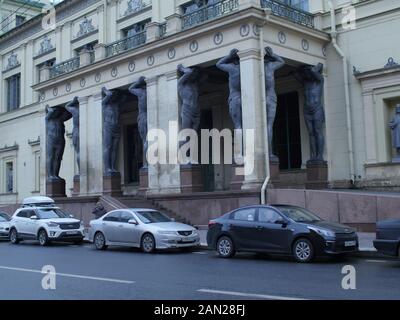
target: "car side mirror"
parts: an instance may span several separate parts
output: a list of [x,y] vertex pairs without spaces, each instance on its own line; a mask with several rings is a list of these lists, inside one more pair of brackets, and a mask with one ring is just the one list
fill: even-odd
[[135,219],[131,219],[127,222],[130,224],[134,225],[138,225],[138,223]]
[[172,222],[176,222],[176,219],[175,218],[171,218],[171,220]]
[[70,214],[69,216],[70,218],[74,218],[76,217],[72,214]]
[[38,220],[38,217],[35,215],[34,215],[29,218],[32,220]]
[[282,219],[283,220],[279,220],[275,221],[275,224],[281,225],[283,228],[287,226],[288,224],[288,222],[287,221]]

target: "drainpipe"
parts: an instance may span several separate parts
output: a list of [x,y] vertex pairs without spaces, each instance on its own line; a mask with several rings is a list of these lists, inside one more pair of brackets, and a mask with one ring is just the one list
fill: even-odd
[[261,84],[262,116],[264,131],[265,166],[265,170],[266,178],[262,186],[261,191],[261,204],[266,204],[267,200],[266,199],[266,191],[270,178],[269,152],[268,135],[267,121],[266,104],[265,79],[265,71],[264,58],[263,60],[264,54],[264,28],[269,20],[269,9],[265,10],[264,9],[265,19],[260,29],[260,42],[259,40],[260,48],[260,75],[261,79],[260,84]]
[[354,185],[354,181],[356,177],[355,172],[354,158],[353,139],[352,120],[351,109],[350,96],[349,81],[348,66],[347,59],[343,51],[340,47],[337,42],[337,35],[336,24],[335,9],[332,3],[330,4],[331,24],[331,33],[330,31],[332,41],[331,42],[337,53],[342,58],[344,74],[345,103],[346,113],[347,131],[349,151],[350,177],[351,184]]

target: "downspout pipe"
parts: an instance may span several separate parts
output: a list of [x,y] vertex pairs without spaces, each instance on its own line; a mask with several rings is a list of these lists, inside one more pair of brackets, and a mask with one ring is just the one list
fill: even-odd
[[343,65],[344,77],[345,103],[346,115],[347,129],[348,145],[349,149],[348,156],[349,154],[350,176],[350,180],[352,185],[354,185],[354,180],[356,179],[354,159],[353,133],[352,124],[351,104],[350,99],[349,76],[348,68],[348,64],[346,56],[343,51],[340,47],[337,41],[337,35],[336,22],[335,9],[332,2],[330,6],[331,24],[331,33],[330,31],[331,39],[331,43],[342,60]]
[[269,20],[269,16],[270,10],[264,9],[265,19],[260,29],[260,39],[259,43],[260,47],[260,74],[261,98],[262,118],[263,122],[264,132],[265,167],[265,173],[266,177],[261,189],[261,204],[267,204],[267,198],[266,191],[270,178],[269,150],[268,137],[267,119],[266,104],[265,77],[264,52],[264,28]]

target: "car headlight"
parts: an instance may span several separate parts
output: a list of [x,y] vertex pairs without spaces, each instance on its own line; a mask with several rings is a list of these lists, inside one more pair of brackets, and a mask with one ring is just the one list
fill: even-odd
[[167,231],[159,230],[158,233],[162,235],[176,235],[176,232],[174,231]]
[[83,221],[81,221],[80,224],[81,227],[84,227],[85,226]]
[[50,227],[54,227],[52,228],[56,227],[59,227],[59,224],[54,222],[49,222],[45,223]]
[[310,227],[309,225],[308,229],[309,229],[316,232],[317,233],[322,236],[329,237],[335,237],[335,233],[334,232],[329,230],[323,229],[316,227]]

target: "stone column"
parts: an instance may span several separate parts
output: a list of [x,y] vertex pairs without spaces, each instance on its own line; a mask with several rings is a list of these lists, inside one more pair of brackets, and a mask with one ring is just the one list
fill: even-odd
[[79,98],[80,106],[80,166],[81,170],[80,175],[80,195],[100,195],[103,191],[103,161],[102,130],[103,126],[102,107],[102,95],[100,92],[88,97]]
[[152,22],[148,24],[146,30],[146,43],[152,42],[158,40],[160,37],[160,24],[156,22]]
[[106,45],[104,44],[96,44],[94,48],[95,59],[95,63],[96,62],[105,58],[106,58]]
[[107,29],[109,33],[106,36],[106,40],[107,38],[109,43],[113,42],[117,40],[117,28],[116,21],[118,18],[118,11],[117,13],[118,7],[118,0],[110,0],[109,3],[109,9],[107,17]]
[[62,58],[63,60],[63,49],[62,32],[62,28],[63,27],[59,26],[57,28],[56,26],[55,34],[56,52],[56,63],[59,63],[63,61]]
[[91,64],[91,51],[90,51],[86,49],[82,49],[80,52],[79,56],[80,60],[80,67],[83,67],[88,65]]
[[[158,109],[158,77],[155,77],[146,79],[147,89],[147,111],[148,131],[159,128]],[[159,176],[160,164],[148,164],[148,189],[147,193],[152,194],[156,194],[160,192]]]
[[[34,53],[33,51],[34,49],[33,40],[31,40],[27,43],[25,59],[26,68],[25,72],[26,82],[28,84],[34,84],[38,81],[34,78],[34,73],[35,69],[33,63],[33,57]],[[31,105],[34,101],[33,99],[34,93],[31,87],[31,85],[27,85],[26,91],[25,94],[26,99],[25,101],[26,105]]]
[[[170,156],[177,154],[178,150],[178,143],[174,137],[175,133],[169,131],[170,124],[176,123],[177,128],[179,131],[179,122],[180,116],[178,90],[178,75],[176,70],[167,73],[162,77],[160,79],[160,97],[167,97],[167,103],[159,103],[160,115],[159,114],[160,123],[160,128],[164,130],[167,134],[167,139],[168,143],[167,148],[167,155]],[[180,166],[176,163],[170,163],[172,159],[169,159],[169,165],[164,166],[160,180],[161,189],[163,193],[181,193]]]
[[20,101],[21,105],[20,106],[22,107],[26,105],[26,101],[27,83],[27,73],[28,71],[26,62],[27,62],[26,52],[27,50],[27,44],[23,44],[21,47],[21,54],[20,58],[21,66],[21,86],[20,91],[21,89],[21,96],[20,94],[21,99]]
[[259,189],[262,185],[265,178],[265,158],[266,154],[264,146],[266,142],[265,139],[265,132],[262,118],[264,114],[261,108],[266,108],[262,104],[261,98],[262,92],[260,74],[260,54],[259,50],[253,49],[239,52],[241,71],[242,108],[243,135],[244,145],[243,151],[245,156],[249,153],[250,147],[246,142],[248,134],[247,130],[253,130],[254,134],[254,164],[252,158],[245,160],[245,171],[249,173],[245,175],[242,189]]
[[64,41],[63,40],[63,44],[61,56],[62,61],[68,60],[68,59],[72,58],[72,54],[70,45],[71,35],[71,31],[72,25],[71,21],[69,21],[65,23],[62,28],[62,37]]
[[102,43],[102,44],[106,43],[106,30],[105,25],[106,19],[105,14],[105,10],[104,3],[97,8],[98,20],[98,32],[99,38],[98,43]]
[[174,13],[174,14],[167,17],[166,18],[167,24],[167,28],[166,35],[168,36],[176,33],[181,31],[182,29],[182,22],[181,15],[177,13]]

